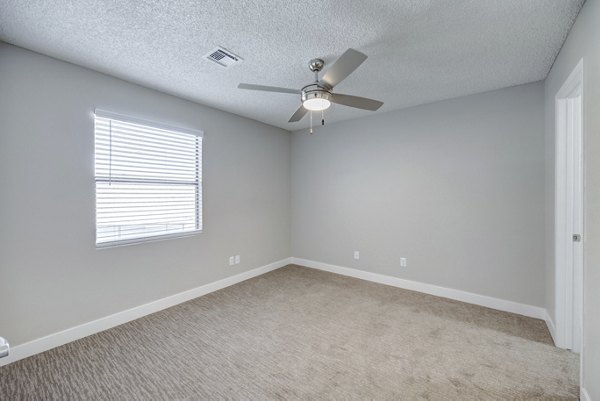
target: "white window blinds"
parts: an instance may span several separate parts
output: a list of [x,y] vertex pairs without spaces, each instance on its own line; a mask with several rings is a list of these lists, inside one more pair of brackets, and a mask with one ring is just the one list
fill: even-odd
[[117,245],[174,236],[188,235],[202,230],[202,132],[168,127],[96,110],[95,119],[95,171],[96,193],[96,243],[97,247]]

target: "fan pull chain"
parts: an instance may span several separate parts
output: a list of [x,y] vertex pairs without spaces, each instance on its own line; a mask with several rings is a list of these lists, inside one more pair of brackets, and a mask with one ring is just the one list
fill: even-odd
[[310,128],[309,132],[312,136],[313,132],[313,114],[311,110],[310,115]]
[[323,126],[325,125],[324,114],[324,110],[321,111],[322,117],[321,115],[322,119],[321,122]]

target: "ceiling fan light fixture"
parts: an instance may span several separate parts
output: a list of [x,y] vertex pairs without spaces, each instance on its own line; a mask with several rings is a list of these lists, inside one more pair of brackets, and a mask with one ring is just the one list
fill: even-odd
[[331,100],[330,102],[331,95],[328,91],[319,89],[315,90],[303,91],[302,96],[302,104],[305,109],[312,111],[322,111],[329,108],[331,105]]
[[[320,79],[318,74],[326,63],[321,59],[311,59],[308,67],[315,77],[313,83],[306,85],[300,90],[279,87],[241,83],[237,87],[241,89],[301,95],[301,104],[288,121],[290,123],[298,122],[308,113],[312,120],[312,111],[323,111],[327,109],[334,103],[364,110],[376,111],[382,106],[383,102],[367,98],[337,93],[332,93],[335,87],[359,67],[367,58],[365,54],[350,48],[339,57]],[[324,124],[323,115],[320,121]]]
[[321,111],[326,109],[330,107],[331,103],[328,99],[314,98],[310,99],[308,99],[303,102],[303,106],[308,110],[313,111]]

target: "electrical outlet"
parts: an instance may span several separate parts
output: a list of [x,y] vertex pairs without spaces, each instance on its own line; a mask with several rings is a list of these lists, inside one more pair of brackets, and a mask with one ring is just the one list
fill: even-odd
[[360,255],[359,251],[354,251],[354,258],[355,260],[359,260],[360,259]]
[[240,262],[240,255],[235,255],[235,264],[239,264]]
[[229,266],[233,266],[235,263],[235,258],[234,256],[230,256],[229,259]]
[[0,337],[0,358],[6,357],[9,355],[10,349],[9,343],[2,337]]
[[407,267],[407,258],[401,257],[400,260],[400,267]]

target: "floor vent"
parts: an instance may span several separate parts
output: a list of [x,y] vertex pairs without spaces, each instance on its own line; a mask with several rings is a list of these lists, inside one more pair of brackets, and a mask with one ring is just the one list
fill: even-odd
[[205,55],[205,58],[214,62],[224,67],[229,67],[242,61],[242,59],[238,56],[225,49],[220,47],[217,47]]

